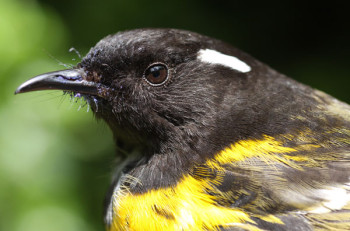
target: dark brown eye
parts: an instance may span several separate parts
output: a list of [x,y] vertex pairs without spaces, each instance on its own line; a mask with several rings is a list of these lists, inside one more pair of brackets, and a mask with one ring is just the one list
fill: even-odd
[[168,77],[168,71],[167,67],[163,64],[154,64],[147,68],[144,75],[146,80],[152,85],[157,86],[161,85],[166,82],[166,81]]

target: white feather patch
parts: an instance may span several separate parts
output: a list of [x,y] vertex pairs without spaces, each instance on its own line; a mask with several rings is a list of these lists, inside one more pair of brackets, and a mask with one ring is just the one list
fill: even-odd
[[324,201],[321,206],[317,207],[310,211],[308,212],[313,213],[327,213],[334,210],[339,210],[343,208],[350,200],[350,198],[349,187],[346,186],[341,188],[334,187],[327,189],[317,190],[317,194],[316,195],[324,199]]
[[232,56],[226,55],[217,51],[209,49],[201,49],[198,53],[198,57],[201,61],[213,64],[219,64],[230,68],[244,73],[249,72],[252,68],[244,62],[237,58]]

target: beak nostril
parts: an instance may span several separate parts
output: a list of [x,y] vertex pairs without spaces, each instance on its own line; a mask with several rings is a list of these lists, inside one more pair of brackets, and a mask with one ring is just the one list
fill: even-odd
[[80,81],[84,79],[79,75],[77,76],[69,76],[59,75],[54,76],[58,79],[64,80],[75,81]]

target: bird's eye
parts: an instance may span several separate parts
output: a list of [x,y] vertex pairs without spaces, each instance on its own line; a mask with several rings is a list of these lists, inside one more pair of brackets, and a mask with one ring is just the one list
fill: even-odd
[[154,86],[159,86],[165,83],[168,78],[168,69],[166,65],[159,63],[151,65],[147,68],[144,74],[144,76],[147,82]]

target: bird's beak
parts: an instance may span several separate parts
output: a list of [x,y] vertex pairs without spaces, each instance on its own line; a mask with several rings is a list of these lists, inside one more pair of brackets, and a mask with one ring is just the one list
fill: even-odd
[[78,68],[70,69],[51,72],[39,75],[27,81],[22,84],[16,89],[15,94],[28,92],[42,90],[61,90],[75,92],[84,94],[95,95],[100,96],[101,92],[101,84],[85,80],[84,76],[85,74],[84,70]]

